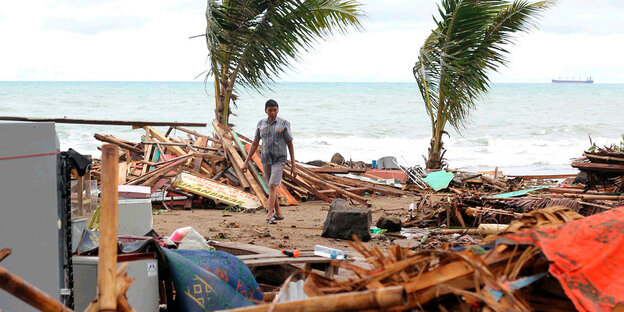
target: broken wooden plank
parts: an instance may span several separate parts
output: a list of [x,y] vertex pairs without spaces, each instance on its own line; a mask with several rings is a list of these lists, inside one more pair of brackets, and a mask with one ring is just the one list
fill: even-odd
[[207,135],[203,134],[200,133],[193,130],[188,129],[178,126],[174,126],[173,128],[189,134],[192,134],[198,137],[204,137],[207,139],[216,143],[220,143],[220,141],[219,140]]
[[[291,205],[298,206],[299,202],[295,199],[289,191],[281,185],[277,187],[277,191],[279,195],[284,196],[286,199],[286,204],[290,206]],[[253,156],[252,154],[252,162],[258,164],[258,168],[263,175],[264,175],[264,169],[261,164],[261,159],[259,155],[257,150],[256,152]],[[251,148],[251,145],[245,143],[244,148],[245,152],[249,152]]]
[[293,176],[291,170],[290,172],[290,167],[285,167],[284,170],[284,174],[297,184],[303,187],[308,191],[319,199],[320,199],[329,203],[333,202],[334,201],[324,194],[321,193],[315,188],[302,181],[302,178],[298,175],[295,177]]
[[[259,173],[258,169],[255,163],[253,162],[249,162],[249,166],[256,180],[260,185],[264,191],[266,195],[269,195],[269,189],[265,182],[263,178]],[[234,131],[229,131],[232,136],[235,142],[242,154],[245,158],[249,156],[245,148],[237,135],[238,134]]]
[[[166,143],[172,143],[172,141],[150,126],[144,126],[143,128],[151,134],[151,136],[158,140],[158,141]],[[179,156],[187,155],[188,153],[178,146],[168,145],[170,146],[166,146],[166,149],[170,150],[174,155]]]
[[143,150],[120,140],[115,137],[111,135],[103,135],[96,133],[95,135],[94,133],[94,138],[100,141],[117,145],[121,148],[134,152],[138,154],[143,154]]
[[[308,171],[304,168],[300,166],[297,166],[298,175],[300,175],[309,180],[315,183],[317,183],[331,189],[335,190],[342,195],[348,197],[361,203],[367,206],[372,206],[368,202],[366,198],[345,190],[335,185],[320,178],[315,177]],[[288,164],[287,167],[291,167]]]
[[164,174],[187,161],[191,156],[193,154],[189,154],[182,157],[178,157],[177,160],[169,163],[144,175],[132,180],[125,184],[131,185],[135,185],[152,177],[159,174]]
[[207,179],[183,172],[175,178],[173,185],[185,190],[194,194],[213,199],[233,205],[237,205],[245,208],[254,209],[260,207],[261,203],[257,197],[241,190]]
[[222,144],[228,153],[233,166],[237,172],[243,174],[238,179],[246,179],[251,188],[254,193],[258,198],[262,204],[263,209],[268,207],[268,201],[261,187],[258,185],[249,171],[243,173],[241,168],[242,168],[244,162],[232,144],[230,140],[226,136],[226,132],[219,125],[218,121],[215,119],[213,122],[213,126],[215,129],[222,142]]

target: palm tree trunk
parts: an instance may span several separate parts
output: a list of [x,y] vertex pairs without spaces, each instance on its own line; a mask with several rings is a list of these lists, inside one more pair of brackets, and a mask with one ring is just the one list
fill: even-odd
[[228,87],[228,83],[227,80],[223,80],[215,79],[215,100],[216,104],[215,111],[215,117],[219,123],[227,126],[229,121],[230,110],[229,106],[231,98],[231,91]]
[[426,169],[442,169],[443,165],[443,161],[442,159],[444,152],[443,144],[442,139],[442,131],[437,131],[432,137],[430,143],[430,147],[428,150],[428,157],[426,161]]

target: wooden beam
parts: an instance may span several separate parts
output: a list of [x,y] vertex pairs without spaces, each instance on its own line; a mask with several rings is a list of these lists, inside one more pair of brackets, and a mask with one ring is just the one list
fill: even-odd
[[222,129],[219,125],[218,121],[215,119],[213,122],[213,126],[221,140],[224,148],[227,152],[229,154],[232,165],[237,172],[237,176],[240,171],[239,180],[243,181],[246,179],[253,192],[258,198],[261,203],[263,208],[268,208],[268,201],[265,195],[263,190],[254,179],[250,171],[242,172],[242,167],[244,162],[232,143],[226,136],[226,131]]
[[[277,189],[278,194],[285,197],[287,205],[294,205],[298,207],[299,203],[294,197],[283,185],[279,185]],[[264,169],[261,163],[261,158],[257,150],[254,155],[253,154],[251,159],[253,163],[257,164],[258,169],[264,176]],[[251,146],[250,144],[244,144],[243,147],[246,153],[250,152]],[[282,178],[282,183],[286,182]],[[234,133],[236,132],[231,132]]]
[[322,174],[321,176],[325,179],[336,182],[341,182],[341,183],[350,185],[354,187],[368,187],[372,191],[377,192],[384,195],[390,195],[397,196],[406,195],[410,193],[404,191],[387,186],[379,185],[372,183],[364,181],[357,180],[345,177],[338,177],[328,174]]
[[13,121],[38,122],[53,122],[57,123],[80,124],[107,125],[136,126],[142,127],[145,126],[175,126],[198,127],[207,127],[206,123],[175,122],[162,122],[140,121],[105,120],[85,119],[56,118],[32,118],[28,117],[6,116],[0,116],[0,120]]
[[597,163],[574,162],[572,162],[571,166],[578,169],[586,171],[596,171],[607,172],[620,173],[624,173],[624,165]]
[[318,190],[312,186],[308,185],[307,183],[303,182],[301,176],[293,177],[289,167],[285,167],[284,170],[284,174],[285,174],[293,181],[299,185],[303,187],[309,192],[318,198],[325,201],[329,203],[330,203],[334,201],[324,194],[319,192],[319,190]]
[[189,154],[184,156],[176,158],[177,160],[170,162],[163,166],[137,178],[125,183],[127,185],[135,185],[148,179],[156,175],[165,174],[169,171],[180,165],[189,159],[193,155]]
[[368,206],[372,206],[368,202],[366,198],[345,190],[342,188],[324,180],[320,178],[315,177],[309,173],[306,169],[300,166],[297,166],[298,174],[309,180],[313,182],[324,186],[325,187],[336,190],[339,194],[353,199]]
[[[151,133],[152,138],[153,137],[159,141],[166,143],[174,143],[165,136],[150,126],[144,126],[143,128],[150,133]],[[177,156],[181,156],[189,154],[186,152],[181,148],[174,145],[170,145],[166,147],[168,149]]]
[[172,127],[183,132],[190,134],[192,134],[198,137],[204,137],[216,143],[220,143],[220,141],[207,135],[188,129],[186,129],[182,127],[176,126],[177,127]]
[[117,266],[117,231],[118,209],[118,160],[117,145],[107,144],[102,147],[102,197],[100,209],[100,225],[99,223],[100,235],[99,242],[98,281],[97,279],[98,293],[99,311],[116,311],[117,307],[117,297],[115,293]]
[[100,141],[117,145],[121,148],[140,154],[143,154],[144,151],[139,148],[138,148],[120,140],[111,135],[103,135],[96,133],[94,136],[94,138]]
[[[260,185],[264,191],[267,196],[269,193],[269,189],[264,180],[262,176],[260,175],[259,170],[256,166],[256,164],[252,161],[249,162],[249,167],[251,170],[256,180]],[[234,131],[230,131],[230,133],[234,139],[234,141],[238,147],[244,157],[245,157],[249,156],[245,148],[237,135],[238,134]]]

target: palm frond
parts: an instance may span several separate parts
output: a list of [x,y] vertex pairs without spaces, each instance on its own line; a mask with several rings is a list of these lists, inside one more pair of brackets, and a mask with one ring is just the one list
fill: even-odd
[[542,12],[553,5],[553,1],[543,1],[533,2],[522,0],[511,2],[504,0],[442,0],[438,8],[439,17],[433,17],[437,27],[426,40],[420,51],[414,70],[414,74],[427,108],[427,112],[431,117],[433,131],[442,131],[448,121],[458,132],[465,127],[470,112],[474,109],[476,101],[488,91],[490,82],[488,76],[490,72],[506,65],[508,52],[506,46],[514,43],[515,33],[528,31],[536,27],[537,20]]
[[345,33],[351,28],[362,29],[359,19],[363,14],[360,10],[360,4],[353,0],[237,0],[222,1],[210,0],[208,4],[206,37],[213,71],[226,72],[233,76],[228,79],[237,79],[242,84],[258,89],[271,82],[300,58],[302,52],[310,50],[319,41],[335,33]]

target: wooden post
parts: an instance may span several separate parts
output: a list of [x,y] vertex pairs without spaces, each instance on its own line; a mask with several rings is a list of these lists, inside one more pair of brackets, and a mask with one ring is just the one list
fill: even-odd
[[117,145],[105,144],[102,148],[102,199],[100,209],[100,241],[98,271],[98,293],[99,311],[116,311],[117,307],[117,300],[115,292],[116,281],[117,247],[118,196],[118,160]]

